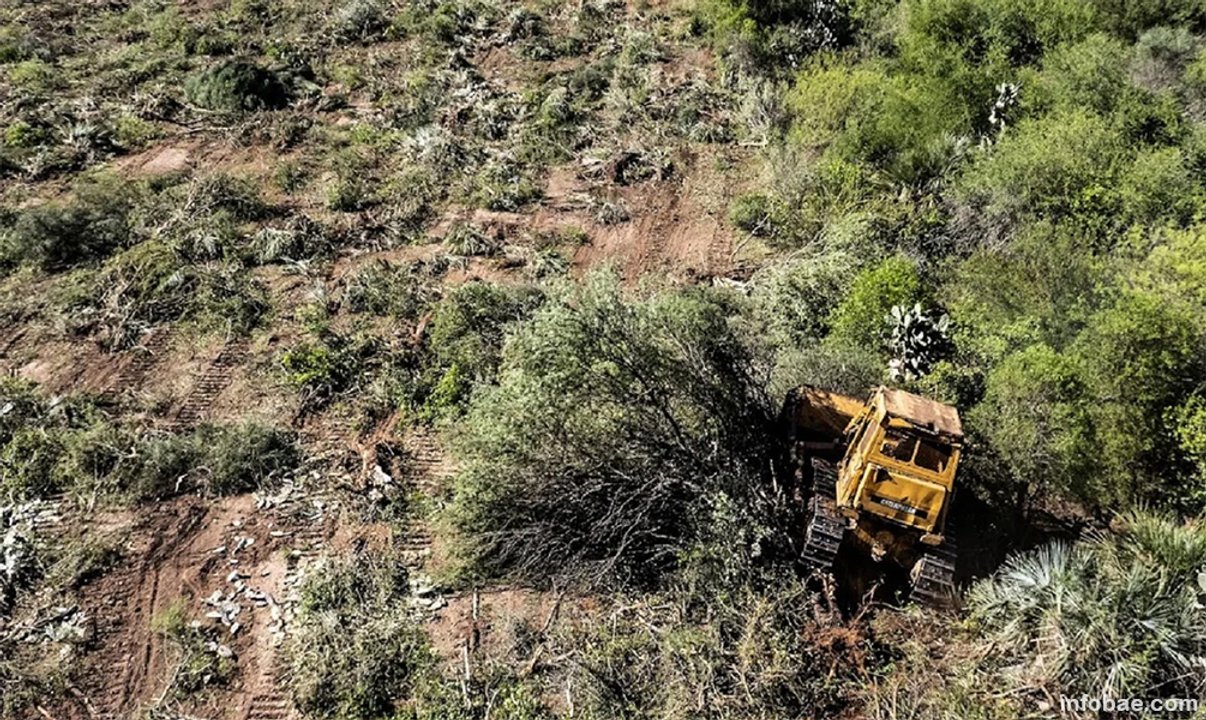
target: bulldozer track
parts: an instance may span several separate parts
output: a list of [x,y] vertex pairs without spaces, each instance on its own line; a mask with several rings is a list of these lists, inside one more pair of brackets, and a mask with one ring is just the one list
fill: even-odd
[[0,358],[8,358],[12,353],[26,338],[29,332],[29,325],[23,325],[14,330],[0,341]]
[[337,457],[354,449],[361,433],[354,418],[344,417],[335,417],[325,422],[323,426],[316,431],[310,431],[306,433],[308,443],[313,450],[314,455],[321,457]]
[[921,604],[932,607],[944,607],[952,604],[957,596],[954,578],[957,555],[957,544],[952,532],[948,528],[948,537],[939,547],[927,548],[911,572],[912,588],[912,599]]
[[819,459],[812,459],[812,493],[809,502],[810,520],[806,531],[803,561],[808,568],[817,571],[828,572],[833,568],[845,531],[845,522],[837,512],[834,498],[836,478],[836,470],[833,464]]
[[[130,609],[125,607],[128,602],[138,603],[137,595],[139,568],[131,567],[120,572],[118,586],[125,588],[136,588],[125,597],[115,593],[102,599],[108,611],[96,618],[96,642],[102,649],[102,654],[95,666],[100,670],[99,682],[93,691],[93,704],[97,718],[104,720],[116,720],[126,717],[135,660],[145,660],[146,647],[136,647],[122,615]],[[140,613],[137,618],[144,623],[150,621]]]
[[421,567],[430,556],[432,552],[433,536],[427,527],[419,522],[412,522],[405,530],[396,537],[396,546],[401,552],[403,564],[411,568]]
[[[301,494],[292,496],[275,507],[280,527],[290,528],[289,544],[291,548],[281,588],[285,631],[293,609],[299,599],[298,592],[306,568],[320,555],[328,537],[327,507],[330,500],[325,495]],[[290,685],[291,671],[280,651],[279,643],[274,643],[268,663],[258,685],[258,689],[247,705],[243,720],[287,720],[297,716],[287,690]]]
[[251,698],[244,716],[245,720],[287,720],[295,715],[292,702],[288,694],[284,689],[289,687],[291,678],[288,667],[278,653],[273,652],[269,668],[262,682],[260,691]]
[[170,329],[165,326],[152,329],[143,337],[143,342],[127,351],[133,356],[118,373],[113,384],[105,394],[114,395],[139,388],[150,370],[158,361],[167,347],[170,340]]
[[445,489],[448,480],[455,474],[456,470],[435,438],[428,432],[416,431],[403,440],[403,447],[407,455],[405,470],[406,478],[419,489],[430,495],[435,495]]
[[732,261],[729,241],[720,230],[715,230],[707,248],[707,272],[715,276],[723,275],[728,271]]
[[154,511],[145,520],[147,529],[174,526],[181,532],[169,536],[154,532],[149,533],[135,546],[128,549],[126,556],[135,562],[124,563],[106,577],[107,593],[91,598],[90,612],[95,619],[93,643],[97,653],[90,664],[95,672],[82,683],[93,716],[102,720],[116,720],[130,717],[137,689],[146,682],[150,658],[157,640],[150,626],[160,600],[161,564],[164,558],[171,557],[201,520],[204,513],[193,511],[181,516]]
[[210,407],[217,398],[231,383],[231,370],[242,363],[246,358],[249,346],[245,340],[240,339],[227,342],[217,356],[201,375],[171,422],[172,429],[186,429],[194,426],[206,417]]
[[[95,717],[101,720],[119,720],[124,717],[123,709],[127,701],[131,668],[130,660],[132,649],[123,644],[116,646],[116,652],[109,652],[102,682],[98,688],[98,695],[94,703]],[[121,635],[121,622],[110,619],[110,625],[104,630],[98,629],[98,639]]]

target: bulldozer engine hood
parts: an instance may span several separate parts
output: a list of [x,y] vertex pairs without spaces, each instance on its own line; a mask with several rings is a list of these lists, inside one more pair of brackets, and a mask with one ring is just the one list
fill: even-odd
[[926,479],[912,472],[901,472],[874,462],[868,463],[860,503],[865,510],[898,524],[930,532],[937,526],[949,489],[939,482]]

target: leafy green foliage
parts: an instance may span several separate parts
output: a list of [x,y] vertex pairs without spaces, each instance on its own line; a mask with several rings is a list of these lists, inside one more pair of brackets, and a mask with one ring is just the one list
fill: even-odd
[[894,257],[885,260],[877,266],[864,270],[855,277],[845,298],[833,311],[829,319],[830,336],[841,342],[875,348],[882,346],[890,329],[888,319],[891,308],[901,305],[909,306],[922,298],[922,288],[916,265],[905,257]]
[[298,388],[307,407],[321,407],[337,396],[349,391],[361,381],[365,367],[379,348],[379,344],[371,337],[359,335],[345,335],[323,328],[314,333],[313,339],[305,340],[287,350],[280,358],[281,365],[288,375],[289,382]]
[[288,90],[276,75],[252,63],[239,60],[231,60],[217,64],[190,77],[184,87],[189,101],[205,109],[233,113],[284,108],[288,101]]
[[539,577],[558,572],[598,581],[639,581],[657,575],[699,532],[699,515],[712,493],[745,493],[759,476],[757,451],[766,441],[769,410],[746,354],[727,326],[725,306],[703,293],[666,294],[643,301],[627,301],[612,279],[593,277],[580,289],[564,289],[515,330],[504,347],[497,386],[479,386],[472,396],[459,446],[468,466],[458,485],[454,518],[470,542],[463,548],[474,572]]
[[533,288],[521,287],[516,288],[486,283],[468,283],[456,289],[436,308],[430,327],[428,345],[439,365],[443,367],[456,367],[470,379],[477,382],[490,383],[494,380],[500,363],[506,331],[515,323],[527,319],[540,305],[544,298],[541,292]]

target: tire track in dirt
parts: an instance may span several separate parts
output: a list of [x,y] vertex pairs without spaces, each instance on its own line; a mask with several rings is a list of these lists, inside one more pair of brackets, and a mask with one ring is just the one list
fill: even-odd
[[99,677],[99,684],[85,688],[86,695],[96,698],[91,703],[100,718],[121,718],[127,716],[138,697],[138,690],[147,688],[151,665],[158,640],[150,624],[160,605],[161,574],[166,570],[178,570],[171,562],[179,556],[179,550],[192,538],[207,510],[194,504],[169,503],[164,507],[155,508],[136,528],[137,542],[127,550],[127,558],[137,561],[124,563],[120,569],[102,579],[88,595],[91,602],[102,604],[90,610],[97,624],[94,640],[99,654],[89,663],[95,671],[91,677]]
[[[287,485],[276,495],[265,498],[271,510],[273,535],[281,538],[283,546],[288,548],[283,576],[277,589],[279,616],[278,633],[269,638],[261,638],[256,675],[248,680],[248,694],[250,698],[240,716],[244,720],[285,720],[295,716],[288,692],[290,685],[290,670],[286,659],[280,651],[291,620],[293,610],[299,600],[298,590],[306,569],[317,559],[333,532],[332,521],[337,503],[326,492],[309,492],[295,485]],[[335,429],[328,425],[318,437],[334,442]]]
[[149,331],[141,344],[132,348],[128,351],[132,356],[118,372],[114,381],[104,394],[114,397],[140,389],[147,375],[163,356],[171,340],[171,332],[169,326],[160,326]]
[[193,427],[207,416],[210,408],[218,397],[232,383],[231,371],[246,360],[250,344],[244,339],[229,340],[196,382],[170,424],[173,429],[179,430]]

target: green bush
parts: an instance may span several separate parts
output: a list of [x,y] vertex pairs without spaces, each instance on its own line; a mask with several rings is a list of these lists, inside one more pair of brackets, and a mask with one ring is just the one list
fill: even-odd
[[770,205],[771,201],[766,195],[758,193],[749,193],[738,196],[733,202],[729,211],[730,221],[739,228],[754,236],[763,236],[769,234],[771,227],[771,214]]
[[455,366],[473,382],[491,383],[495,377],[500,360],[506,332],[516,324],[528,318],[539,306],[543,299],[542,293],[536,289],[523,287],[514,288],[496,284],[478,282],[462,285],[452,292],[435,309],[428,336],[428,346],[439,364],[444,367]]
[[1108,271],[1091,253],[1095,238],[1065,227],[1040,224],[1014,236],[1006,249],[982,248],[956,265],[940,290],[941,299],[956,321],[956,342],[980,362],[995,363],[1011,352],[1032,345],[1045,345],[1061,350],[1079,333],[1089,312],[1101,302],[1100,296],[1109,286]]
[[30,427],[18,431],[11,436],[0,450],[0,492],[10,498],[33,498],[48,497],[61,488],[53,470],[63,451],[61,440],[53,429]]
[[1154,484],[1166,472],[1175,442],[1165,424],[1165,410],[1179,405],[1206,377],[1206,368],[1200,350],[1204,337],[1197,310],[1150,295],[1129,292],[1112,305],[1094,314],[1072,348],[1073,356],[1085,369],[1084,379],[1095,402],[1090,409],[1096,431],[1098,474],[1120,499],[1146,498],[1159,503],[1176,502],[1180,493]]
[[1206,18],[1206,9],[1194,0],[1160,0],[1139,4],[1130,3],[1123,0],[1097,0],[1093,5],[1100,22],[1105,27],[1129,40],[1137,38],[1147,29],[1159,26],[1185,26],[1193,28],[1201,27]]
[[502,244],[496,236],[491,236],[479,228],[467,223],[459,223],[450,228],[443,241],[450,253],[463,256],[492,256],[498,254],[502,248]]
[[504,346],[497,386],[475,385],[458,448],[467,468],[458,482],[453,517],[464,536],[466,572],[538,578],[561,574],[589,581],[638,581],[654,578],[699,531],[699,514],[711,493],[743,493],[758,474],[771,414],[748,357],[728,323],[727,308],[704,292],[670,293],[643,301],[627,300],[612,279],[592,277],[580,288],[567,288],[541,306],[530,320],[516,327]]
[[1179,450],[1190,463],[1191,468],[1187,474],[1185,491],[1192,503],[1206,508],[1206,400],[1200,395],[1193,395],[1168,413],[1168,423],[1177,442]]
[[300,459],[291,434],[253,423],[224,426],[203,425],[186,433],[145,438],[134,441],[134,457],[119,464],[105,481],[113,491],[140,500],[163,499],[187,492],[200,492],[210,495],[237,494],[267,487],[293,469]]
[[767,333],[762,337],[778,348],[798,347],[820,340],[828,333],[830,317],[838,303],[842,300],[851,281],[858,275],[857,260],[853,254],[839,250],[827,253],[822,251],[807,252],[761,271],[753,277],[753,316],[766,325]]
[[516,211],[540,199],[544,191],[532,176],[532,170],[507,157],[496,157],[487,161],[474,180],[471,200],[476,204],[487,209],[497,211]]
[[850,23],[846,6],[834,4],[805,4],[781,0],[711,0],[701,5],[696,20],[708,29],[715,47],[741,70],[771,70],[795,64],[812,53],[825,49],[840,47],[850,40]]
[[1127,95],[1135,92],[1129,77],[1130,48],[1121,40],[1103,33],[1096,33],[1077,43],[1056,46],[1044,55],[1041,71],[1035,83],[1037,96],[1027,104],[1038,106],[1053,106],[1065,111],[1087,109],[1103,115],[1112,112],[1122,105]]
[[312,338],[301,341],[283,353],[280,359],[281,366],[286,371],[289,382],[301,392],[303,405],[308,408],[321,407],[335,398],[359,386],[366,378],[367,365],[379,348],[379,343],[373,338],[360,335],[345,335],[321,328]]
[[1036,217],[1060,219],[1082,218],[1091,222],[1111,217],[1118,209],[1115,188],[1119,176],[1131,158],[1131,148],[1121,133],[1099,117],[1080,110],[1023,121],[1012,132],[1006,133],[991,151],[981,155],[960,181],[960,195],[982,206],[991,216],[1005,222],[1019,218]]
[[212,495],[229,495],[261,490],[268,487],[297,466],[300,458],[294,436],[290,433],[256,423],[248,422],[235,425],[203,425],[192,432],[191,440],[203,449],[200,466],[193,471],[198,477],[196,484],[205,492]]
[[72,198],[66,202],[52,202],[32,207],[19,212],[11,229],[1,237],[0,262],[8,264],[27,262],[48,271],[57,271],[102,259],[127,245],[131,239],[130,213],[132,206],[132,193],[115,181],[77,184]]
[[1034,344],[1007,357],[991,370],[985,380],[984,399],[968,415],[968,424],[984,437],[1013,476],[1029,484],[1038,492],[1055,492],[1089,500],[1101,497],[1100,450],[1094,439],[1090,405],[1092,401],[1083,379],[1083,370],[1072,360],[1044,345]]
[[193,75],[185,82],[185,93],[190,103],[209,110],[232,113],[279,109],[288,104],[288,89],[275,74],[247,61],[229,60],[212,66]]
[[898,256],[887,259],[875,266],[864,270],[855,276],[845,297],[829,316],[830,335],[835,341],[871,348],[882,348],[889,329],[887,319],[891,308],[897,305],[910,305],[923,299],[923,289],[916,264],[908,258]]
[[137,500],[167,498],[187,491],[218,495],[248,492],[276,481],[296,466],[299,459],[292,434],[252,422],[233,425],[205,425],[180,434],[154,434],[131,424],[114,421],[87,398],[47,401],[32,384],[11,380],[0,384],[0,406],[10,408],[0,415],[0,492],[9,502],[43,498],[60,490],[86,497]]
[[332,22],[335,37],[342,42],[354,42],[365,43],[380,37],[390,25],[389,15],[390,5],[383,0],[344,0],[335,10]]
[[242,334],[255,327],[268,310],[263,287],[237,265],[228,262],[192,264],[161,242],[148,241],[128,249],[107,261],[91,279],[91,289],[80,296],[70,297],[61,311],[77,329],[94,333],[101,342],[112,349],[128,347],[147,327],[178,320],[190,320],[202,327]]

